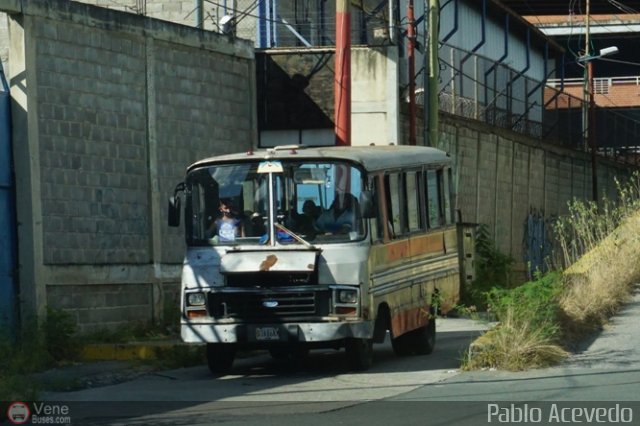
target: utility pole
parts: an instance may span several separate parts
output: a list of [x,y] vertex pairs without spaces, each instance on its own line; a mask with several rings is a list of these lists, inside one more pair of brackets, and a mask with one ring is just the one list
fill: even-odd
[[407,27],[408,47],[407,62],[409,85],[408,93],[409,101],[409,145],[416,145],[416,118],[415,79],[415,44],[416,40],[415,27],[414,4],[413,0],[409,0],[407,6],[407,18],[408,22]]
[[351,33],[350,28],[350,0],[336,0],[336,39],[335,62],[334,95],[334,110],[335,132],[336,145],[341,146],[351,146],[351,59],[350,50],[351,42],[350,37]]
[[429,27],[428,66],[429,73],[428,86],[428,115],[429,137],[425,145],[432,146],[437,146],[438,142],[439,127],[438,123],[439,115],[439,62],[438,58],[439,36],[439,24],[440,0],[429,0],[428,23]]
[[589,83],[589,119],[588,138],[591,151],[592,185],[592,195],[593,201],[597,203],[599,198],[598,195],[597,161],[596,121],[596,107],[594,93],[594,86],[593,65],[592,61],[587,61],[587,71]]
[[595,112],[595,106],[593,82],[593,68],[591,51],[590,46],[590,0],[586,0],[585,31],[585,46],[584,57],[586,58],[584,62],[584,88],[583,105],[584,148],[586,152],[588,146],[591,153],[592,191],[592,198],[594,202],[598,202],[597,156],[597,144],[595,130],[596,119]]
[[204,0],[196,0],[196,27],[201,30],[204,29]]

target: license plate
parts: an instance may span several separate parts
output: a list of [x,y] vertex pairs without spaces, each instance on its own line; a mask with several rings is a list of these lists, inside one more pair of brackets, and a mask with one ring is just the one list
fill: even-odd
[[255,337],[257,341],[276,341],[281,340],[281,330],[276,327],[255,327]]

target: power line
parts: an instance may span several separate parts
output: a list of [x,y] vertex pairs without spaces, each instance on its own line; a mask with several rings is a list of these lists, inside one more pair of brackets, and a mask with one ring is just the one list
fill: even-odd
[[608,0],[609,3],[615,7],[626,13],[634,14],[639,12],[638,11],[629,6],[627,6],[616,0]]
[[627,61],[613,59],[607,58],[598,58],[598,60],[602,61],[618,63],[625,64],[625,65],[640,66],[640,63]]

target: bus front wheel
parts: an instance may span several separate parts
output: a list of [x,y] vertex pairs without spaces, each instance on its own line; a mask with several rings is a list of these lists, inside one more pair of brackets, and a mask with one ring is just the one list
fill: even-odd
[[215,375],[225,374],[230,370],[234,360],[236,352],[236,348],[234,344],[212,343],[208,343],[206,347],[207,361],[210,371]]
[[351,338],[347,338],[345,344],[346,354],[348,365],[352,370],[361,371],[367,370],[371,367],[373,360],[373,339]]

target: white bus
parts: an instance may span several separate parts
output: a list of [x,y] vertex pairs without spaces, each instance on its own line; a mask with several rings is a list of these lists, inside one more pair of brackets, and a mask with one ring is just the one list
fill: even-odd
[[274,357],[300,356],[317,347],[345,348],[350,369],[366,370],[372,363],[372,344],[383,342],[388,331],[396,355],[428,354],[435,348],[435,309],[448,309],[458,301],[460,285],[458,247],[451,197],[451,159],[443,152],[433,148],[410,146],[328,147],[314,148],[287,146],[259,151],[213,157],[189,165],[184,183],[179,184],[169,203],[169,225],[179,226],[183,194],[187,248],[182,275],[181,336],[185,342],[206,343],[209,369],[218,375],[231,369],[237,349],[268,349]]

